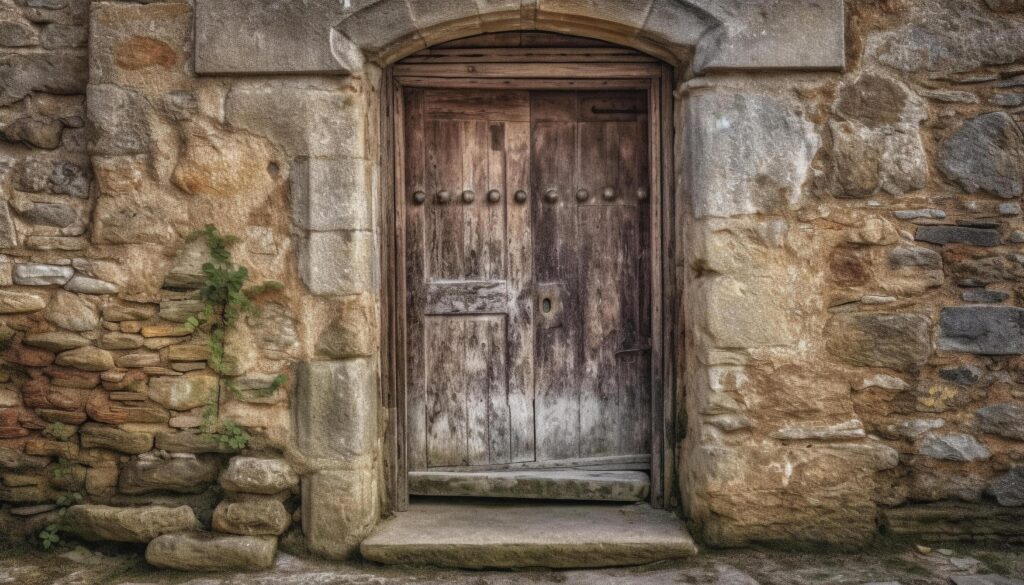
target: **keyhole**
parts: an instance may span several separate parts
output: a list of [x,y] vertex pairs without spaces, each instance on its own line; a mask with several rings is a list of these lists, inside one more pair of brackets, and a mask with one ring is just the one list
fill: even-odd
[[552,304],[551,299],[545,297],[542,301],[542,311],[545,313],[549,313],[551,310]]

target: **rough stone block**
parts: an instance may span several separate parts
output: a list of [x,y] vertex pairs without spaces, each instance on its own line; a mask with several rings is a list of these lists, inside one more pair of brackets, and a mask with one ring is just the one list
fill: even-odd
[[828,350],[843,361],[855,366],[881,367],[904,371],[912,370],[925,364],[931,352],[931,321],[926,315],[910,314],[840,314],[833,317],[827,324],[824,332]]
[[222,501],[214,510],[212,524],[214,530],[223,533],[251,536],[276,536],[285,532],[291,523],[291,517],[281,502],[273,498],[258,498],[235,502]]
[[250,73],[307,73],[354,72],[335,59],[331,52],[330,31],[345,12],[342,1],[334,0],[308,0],[301,2],[267,2],[263,0],[201,0],[196,2],[195,65],[197,74]]
[[377,379],[371,359],[364,358],[333,362],[305,362],[300,368],[294,408],[296,440],[300,450],[309,457],[350,460],[371,454],[374,448],[377,430]]
[[1024,441],[1024,406],[1012,403],[997,403],[979,409],[975,414],[976,425],[978,430],[982,432],[1020,441]]
[[153,436],[146,433],[127,431],[107,425],[89,422],[82,426],[80,430],[81,447],[86,448],[92,448],[111,449],[122,453],[135,454],[145,453],[153,447]]
[[932,436],[926,437],[920,441],[918,448],[920,454],[937,459],[963,462],[989,459],[991,454],[987,447],[972,436],[965,434],[948,434],[950,435]]
[[792,308],[791,298],[794,293],[776,279],[765,277],[750,277],[736,278],[723,276],[713,278],[702,284],[700,293],[707,330],[713,344],[720,348],[749,348],[779,345],[788,345],[795,342],[797,331],[790,316]]
[[1005,198],[1019,197],[1024,190],[1024,135],[1010,116],[1002,112],[993,112],[968,120],[951,136],[940,145],[938,166],[948,178],[958,183],[969,193],[983,192]]
[[270,495],[298,486],[299,478],[292,468],[286,461],[279,459],[269,459],[237,456],[231,459],[228,467],[220,477],[220,484],[224,489],[235,492]]
[[803,199],[802,190],[810,169],[810,165],[819,147],[819,138],[812,124],[794,111],[793,105],[771,95],[712,90],[696,90],[688,97],[685,112],[687,129],[684,155],[689,183],[686,190],[692,198],[694,217],[728,217],[747,214],[781,212],[800,207]]
[[341,82],[315,87],[298,86],[282,82],[271,82],[238,84],[229,92],[224,106],[226,119],[231,125],[268,138],[283,148],[291,157],[352,158],[366,158],[369,94],[357,80],[348,79]]
[[302,499],[302,524],[310,549],[319,554],[332,559],[345,559],[351,556],[358,550],[359,544],[370,532],[379,519],[379,503],[375,473],[369,469],[354,470],[331,470],[319,472],[303,480]]
[[92,153],[100,155],[127,155],[149,153],[149,131],[144,98],[135,92],[110,84],[91,84],[87,91],[87,112],[93,128],[91,147]]
[[215,459],[198,457],[192,454],[175,454],[165,457],[150,454],[135,459],[123,467],[119,480],[118,488],[121,493],[133,495],[164,491],[186,494],[195,494],[202,493],[216,480],[219,470],[219,464]]
[[985,355],[1009,355],[1024,354],[1024,309],[1014,307],[969,306],[944,308],[940,314],[940,336],[937,343],[939,348],[947,351],[964,352]]
[[299,158],[292,166],[290,174],[291,206],[294,222],[299,228],[315,231],[352,230],[369,230],[373,229],[372,204],[372,169],[370,164],[362,159],[319,159]]
[[373,290],[375,286],[377,267],[377,258],[373,234],[369,232],[312,232],[307,235],[300,258],[301,275],[306,285],[314,295],[351,295]]
[[93,3],[89,30],[90,66],[90,83],[110,83],[138,88],[151,95],[189,86],[188,59],[185,52],[189,46],[193,20],[190,3],[181,2],[128,3],[122,2]]
[[0,314],[12,314],[33,312],[38,311],[46,307],[46,298],[40,295],[19,292],[7,290],[0,290]]
[[160,536],[150,542],[146,549],[145,557],[147,562],[155,567],[187,571],[245,571],[264,570],[272,567],[276,555],[277,539],[273,537],[221,535],[199,532],[180,532]]
[[693,68],[698,74],[714,70],[761,69],[820,70],[842,70],[845,66],[845,12],[843,0],[767,0],[753,5],[746,0],[723,0],[717,3],[700,3],[724,24],[704,36],[697,45]]
[[317,341],[316,353],[332,359],[346,359],[356,357],[364,357],[372,355],[377,345],[378,331],[378,323],[376,307],[376,297],[366,294],[344,298],[339,304],[337,316],[327,327]]
[[940,245],[955,244],[964,244],[982,247],[991,247],[1000,245],[1000,236],[998,231],[994,229],[954,226],[935,225],[937,226],[923,226],[918,229],[915,235],[916,240]]
[[174,507],[148,506],[133,508],[125,508],[96,505],[77,505],[69,508],[64,517],[64,522],[68,531],[88,540],[139,543],[146,543],[163,534],[200,529],[200,524],[192,509],[187,506]]
[[196,374],[184,376],[157,376],[150,378],[149,383],[148,395],[151,400],[171,410],[185,411],[200,407],[209,403],[215,394],[219,381],[218,376],[211,374]]

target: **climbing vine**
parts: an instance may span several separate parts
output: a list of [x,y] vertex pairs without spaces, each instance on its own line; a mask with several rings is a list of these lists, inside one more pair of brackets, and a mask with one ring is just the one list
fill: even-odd
[[[250,274],[245,267],[233,263],[230,247],[238,241],[234,236],[222,235],[214,225],[207,224],[204,229],[193,234],[192,239],[205,238],[212,260],[202,266],[203,284],[198,293],[205,306],[200,313],[187,319],[185,326],[190,332],[202,331],[207,335],[210,356],[209,364],[220,379],[215,395],[204,410],[202,431],[215,437],[222,446],[233,449],[245,448],[251,438],[240,425],[233,421],[221,418],[219,411],[222,391],[226,390],[237,395],[241,394],[233,380],[227,377],[233,372],[234,362],[226,352],[225,341],[228,333],[242,316],[257,313],[257,309],[250,299],[262,293],[283,288],[280,282],[269,281],[253,287],[245,288]],[[256,392],[258,396],[270,396],[287,381],[285,375],[277,375],[269,386]]]

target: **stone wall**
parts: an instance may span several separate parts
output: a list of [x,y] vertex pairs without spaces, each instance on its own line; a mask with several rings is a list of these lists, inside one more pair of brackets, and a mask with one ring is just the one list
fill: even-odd
[[[379,397],[379,68],[362,62],[353,74],[319,52],[282,71],[263,65],[244,75],[245,54],[196,72],[191,1],[0,0],[0,293],[4,369],[0,389],[0,519],[15,532],[32,535],[54,520],[59,497],[78,493],[89,506],[73,509],[67,527],[85,537],[152,543],[154,564],[189,566],[179,551],[249,550],[253,557],[226,557],[240,565],[264,564],[279,533],[303,534],[314,553],[347,556],[378,519],[384,499],[382,436],[389,423]],[[1011,0],[863,0],[846,5],[847,72],[757,72],[764,62],[742,57],[743,38],[719,33],[702,41],[709,71],[682,83],[676,105],[681,284],[686,346],[680,358],[681,504],[704,541],[717,544],[802,540],[855,546],[880,533],[1020,537],[1024,509],[1024,308],[1024,221],[1021,216],[1024,154],[1024,6]],[[208,340],[182,326],[198,309],[206,242],[188,237],[208,223],[239,238],[231,251],[255,283],[272,280],[285,286],[258,298],[259,312],[243,318],[227,340],[234,392],[220,392],[219,411],[253,436],[241,455],[200,432],[203,412],[223,382],[209,369]],[[687,56],[708,23],[685,33],[645,32],[644,47],[675,38],[665,55]],[[735,12],[728,2],[688,2],[701,20]],[[565,32],[607,31],[618,39],[625,25],[576,28],[565,15],[550,18]],[[233,535],[211,546],[208,535],[168,535],[200,526]],[[239,488],[239,468],[263,478]],[[419,38],[444,23],[428,14]],[[282,373],[288,381],[269,395],[263,391]],[[799,53],[787,54],[782,68],[793,68]]]

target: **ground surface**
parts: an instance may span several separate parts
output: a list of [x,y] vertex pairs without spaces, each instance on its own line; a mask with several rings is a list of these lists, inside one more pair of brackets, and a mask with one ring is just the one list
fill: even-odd
[[588,571],[562,571],[482,572],[445,570],[420,567],[398,568],[377,566],[365,563],[332,563],[304,560],[280,552],[274,571],[251,574],[198,575],[156,571],[148,567],[139,554],[102,549],[75,548],[48,554],[20,545],[2,545],[4,553],[0,559],[0,585],[400,585],[411,584],[500,585],[513,583],[534,584],[600,585],[619,583],[646,585],[891,585],[934,585],[954,583],[952,577],[971,574],[996,574],[1011,577],[1013,581],[976,581],[970,585],[1024,585],[1024,547],[986,548],[956,546],[922,555],[911,545],[879,546],[869,552],[853,554],[787,552],[764,549],[704,551],[694,559],[678,563],[661,563],[642,567]]

